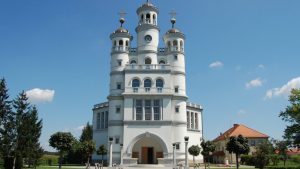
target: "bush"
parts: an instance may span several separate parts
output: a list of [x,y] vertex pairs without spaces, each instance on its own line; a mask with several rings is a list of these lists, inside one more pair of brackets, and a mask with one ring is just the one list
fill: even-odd
[[241,163],[245,165],[249,165],[254,166],[255,164],[255,157],[251,155],[241,155]]
[[290,166],[286,167],[282,166],[266,166],[265,169],[300,169],[300,165],[298,166]]
[[58,165],[59,157],[58,155],[43,155],[42,158],[39,159],[39,164],[44,165],[50,165],[48,166],[54,165]]
[[293,161],[295,163],[299,163],[300,165],[300,155],[295,155],[297,156],[292,156],[290,157],[291,161]]

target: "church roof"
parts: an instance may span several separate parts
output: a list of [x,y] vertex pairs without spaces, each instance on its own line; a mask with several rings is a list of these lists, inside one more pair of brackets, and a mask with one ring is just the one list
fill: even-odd
[[151,3],[149,2],[147,2],[145,3],[137,9],[137,13],[138,15],[141,11],[148,10],[155,11],[158,15],[159,11],[158,8]]
[[234,124],[234,126],[219,136],[215,139],[213,141],[215,142],[219,141],[224,140],[229,137],[234,136],[242,135],[243,137],[250,138],[268,138],[269,136],[267,135],[250,128],[244,125],[240,124]]
[[128,33],[130,32],[126,29],[122,27],[120,27],[115,31],[113,32],[116,33]]
[[180,31],[178,29],[174,28],[171,29],[166,32],[166,34],[175,33],[180,33]]

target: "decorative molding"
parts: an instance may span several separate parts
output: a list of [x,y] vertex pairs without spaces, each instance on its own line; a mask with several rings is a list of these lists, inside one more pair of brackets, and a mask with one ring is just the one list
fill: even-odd
[[142,24],[138,26],[137,26],[135,30],[137,33],[141,31],[152,29],[156,29],[156,30],[160,31],[159,27],[155,25],[151,24]]

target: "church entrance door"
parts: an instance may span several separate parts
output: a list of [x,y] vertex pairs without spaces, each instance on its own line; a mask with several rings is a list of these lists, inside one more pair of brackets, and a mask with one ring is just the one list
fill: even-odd
[[142,157],[142,164],[154,164],[154,159],[153,161],[154,157],[154,151],[153,147],[142,147],[142,155],[141,153]]

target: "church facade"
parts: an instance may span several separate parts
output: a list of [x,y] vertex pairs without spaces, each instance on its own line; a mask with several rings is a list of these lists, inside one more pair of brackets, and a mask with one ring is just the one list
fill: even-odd
[[[185,137],[189,137],[188,146],[199,145],[203,137],[202,110],[202,106],[187,101],[186,86],[185,57],[184,51],[185,35],[180,31],[174,27],[175,23],[175,18],[171,18],[172,28],[165,33],[163,37],[163,47],[159,47],[160,31],[158,24],[158,16],[159,12],[158,8],[148,1],[137,8],[138,21],[136,29],[135,28],[137,45],[135,48],[130,45],[133,37],[123,25],[124,18],[120,19],[121,26],[110,35],[112,44],[111,53],[110,89],[108,99],[108,101],[94,105],[93,112],[93,138],[97,146],[106,145],[109,150],[109,139],[112,144],[112,159],[113,163],[121,163],[121,155],[123,165],[148,164],[161,164],[168,165],[172,164],[173,154],[173,146],[174,144],[177,162],[184,161],[185,155]],[[93,160],[98,160],[102,158],[97,155],[93,155]],[[202,161],[202,155],[196,157],[196,160]],[[188,155],[189,160],[193,159],[192,155]]]

